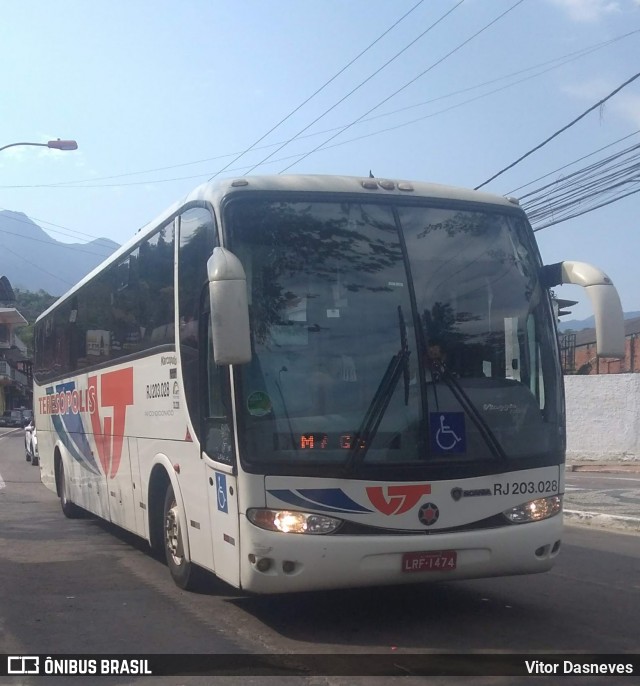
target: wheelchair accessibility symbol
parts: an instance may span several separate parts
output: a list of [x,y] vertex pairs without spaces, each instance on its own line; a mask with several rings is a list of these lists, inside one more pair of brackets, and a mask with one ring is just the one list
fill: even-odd
[[217,509],[222,512],[228,513],[227,489],[226,484],[226,475],[216,472],[215,475],[217,503]]
[[430,438],[431,448],[433,452],[441,454],[450,453],[461,453],[466,452],[466,437],[464,413],[458,412],[439,412],[435,413],[430,413]]

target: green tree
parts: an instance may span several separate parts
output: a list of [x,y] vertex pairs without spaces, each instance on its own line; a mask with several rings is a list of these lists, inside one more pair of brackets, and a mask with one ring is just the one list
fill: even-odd
[[20,313],[27,320],[28,324],[17,329],[17,333],[20,338],[27,346],[30,354],[33,352],[33,327],[36,320],[40,314],[56,301],[57,297],[53,296],[41,289],[35,293],[27,290],[14,289],[16,298],[15,307]]

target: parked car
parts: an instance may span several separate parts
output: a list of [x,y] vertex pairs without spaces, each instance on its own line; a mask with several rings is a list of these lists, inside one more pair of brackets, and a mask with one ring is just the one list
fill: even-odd
[[36,429],[33,418],[32,418],[25,428],[25,448],[26,460],[31,462],[33,466],[39,466],[39,456]]
[[15,409],[11,410],[5,411],[0,419],[0,426],[15,428],[21,428],[25,426],[25,419],[22,409]]

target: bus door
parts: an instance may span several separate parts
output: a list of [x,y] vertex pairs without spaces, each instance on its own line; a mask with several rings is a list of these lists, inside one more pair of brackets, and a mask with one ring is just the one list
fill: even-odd
[[240,550],[237,487],[237,479],[230,468],[214,462],[206,458],[207,464],[207,475],[209,494],[209,509],[213,549],[214,567],[215,575],[238,588],[240,582],[239,559]]
[[139,535],[148,539],[149,534],[148,529],[148,521],[145,512],[142,508],[142,487],[139,462],[138,439],[130,436],[127,440],[129,449],[131,480],[132,485],[133,513],[127,520],[134,526],[133,531]]
[[[195,206],[184,211],[179,218],[178,288],[180,357],[184,394],[192,428],[197,436],[204,465],[204,486],[207,490],[207,503],[208,531],[201,531],[200,541],[210,534],[214,570],[217,576],[235,586],[239,586],[239,534],[237,480],[234,474],[234,452],[232,448],[230,422],[231,413],[229,400],[223,402],[223,392],[228,399],[228,382],[229,368],[218,367],[214,364],[210,314],[208,260],[217,242],[215,220],[209,207]],[[197,474],[197,486],[192,486],[200,502],[202,471]]]
[[[121,459],[117,472],[106,479],[109,498],[109,512],[111,522],[132,532],[140,533],[136,520],[136,510],[134,500],[134,489],[139,487],[139,479],[137,473],[137,442],[133,439],[129,439],[125,437],[123,442]],[[135,453],[131,454],[132,440]]]
[[[207,567],[211,567],[217,576],[235,586],[239,585],[239,515],[237,490],[237,478],[234,474],[234,454],[230,421],[227,417],[229,402],[222,402],[222,392],[228,393],[228,383],[222,384],[222,375],[229,375],[229,369],[216,366],[211,355],[205,354],[181,345],[181,364],[185,398],[191,421],[191,429],[195,432],[200,449],[199,456],[200,468],[183,473],[183,491],[187,491],[193,519],[197,520],[197,531],[193,530],[194,522],[190,522],[190,540],[192,559]],[[210,350],[211,343],[207,333],[208,325],[208,312],[201,316],[199,336],[201,340],[199,347],[200,352]],[[213,559],[203,553],[205,544],[212,552]],[[195,547],[200,548],[200,554],[196,555]],[[204,541],[210,535],[210,541]]]
[[[206,467],[209,508],[215,575],[238,588],[240,581],[240,558],[238,490],[234,466],[235,462],[229,388],[229,367],[216,366],[212,354],[204,355],[206,367],[207,391],[203,404],[202,445]],[[210,328],[207,322],[204,328],[208,341],[206,351],[212,351]]]

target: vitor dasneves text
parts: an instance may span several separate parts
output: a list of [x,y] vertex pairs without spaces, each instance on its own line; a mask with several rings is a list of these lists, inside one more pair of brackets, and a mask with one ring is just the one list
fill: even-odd
[[613,663],[589,663],[575,662],[567,660],[557,661],[525,660],[527,672],[531,674],[634,674],[634,669],[633,664]]

